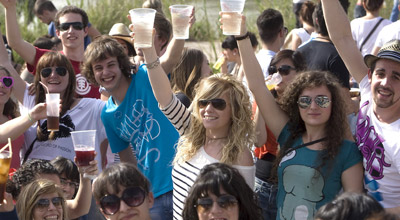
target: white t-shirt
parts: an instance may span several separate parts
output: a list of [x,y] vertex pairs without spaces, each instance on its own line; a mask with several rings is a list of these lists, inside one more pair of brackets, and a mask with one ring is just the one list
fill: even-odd
[[399,185],[400,181],[400,142],[398,137],[400,133],[400,119],[392,123],[388,124],[380,122],[373,111],[373,102],[371,92],[371,87],[368,81],[368,77],[366,75],[360,83],[361,95],[360,109],[357,122],[357,144],[363,156],[363,163],[365,171],[365,187],[371,196],[381,203],[384,208],[389,208],[400,207],[400,189]]
[[[86,98],[82,98],[76,106],[70,110],[67,111],[65,115],[60,118],[60,131],[56,133],[56,136],[54,140],[50,140],[42,141],[36,140],[37,136],[37,123],[34,123],[24,134],[25,142],[20,151],[21,158],[24,158],[25,153],[29,148],[31,144],[35,141],[32,151],[29,155],[28,159],[40,159],[51,160],[58,156],[62,156],[71,160],[74,161],[75,153],[70,133],[71,131],[90,130],[96,130],[96,138],[95,149],[97,153],[96,159],[99,167],[99,171],[101,171],[101,164],[100,143],[107,138],[103,124],[100,117],[101,111],[105,104],[105,102],[98,99]],[[35,96],[28,95],[28,91],[26,88],[24,96],[24,103],[19,105],[21,114],[27,114],[27,112],[35,106]],[[47,126],[47,119],[40,120],[41,127]]]
[[296,34],[301,40],[301,44],[302,44],[310,39],[311,35],[303,28],[295,28],[297,29],[293,29],[293,34]]
[[390,41],[394,39],[396,39],[400,40],[400,20],[397,21],[392,23],[386,26],[380,31],[375,43],[375,46],[378,47],[382,47],[385,43]]
[[262,49],[261,50],[260,49],[256,55],[258,61],[262,69],[264,75],[265,80],[269,74],[268,72],[268,68],[273,57],[275,56],[276,52],[270,50]]
[[[362,43],[363,43],[370,32],[381,18],[382,17],[378,17],[373,19],[368,19],[358,18],[351,21],[351,29],[353,38],[356,42],[358,48],[360,48]],[[375,30],[368,40],[364,45],[361,52],[363,56],[364,56],[371,53],[374,47],[375,43],[376,40],[380,31],[387,25],[388,25],[392,23],[389,19],[384,19]]]

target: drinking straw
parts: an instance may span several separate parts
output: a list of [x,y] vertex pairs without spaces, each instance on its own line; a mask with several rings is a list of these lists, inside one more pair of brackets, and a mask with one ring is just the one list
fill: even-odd
[[45,89],[47,93],[48,94],[49,94],[49,90],[47,86],[40,81],[39,82]]
[[4,147],[0,149],[0,153],[6,149],[8,146],[9,148],[10,157],[12,157],[12,153],[11,140],[12,139],[8,138],[8,142]]

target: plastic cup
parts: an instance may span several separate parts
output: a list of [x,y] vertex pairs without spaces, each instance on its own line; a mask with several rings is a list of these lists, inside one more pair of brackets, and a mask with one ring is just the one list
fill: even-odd
[[3,150],[4,151],[0,152],[0,204],[2,204],[4,199],[4,194],[6,186],[7,178],[8,180],[8,175],[10,167],[11,161],[11,154],[9,151]]
[[243,10],[245,2],[245,0],[220,0],[221,9],[223,13],[221,18],[223,23],[223,34],[226,35],[239,35],[240,33],[241,21],[241,13]]
[[59,129],[59,114],[60,94],[58,93],[48,93],[50,94],[46,94],[46,99],[47,109],[46,107],[47,113],[47,130],[50,131],[58,131]]
[[351,87],[350,92],[351,97],[356,97],[360,96],[360,89],[358,88],[352,88]]
[[131,21],[134,26],[134,34],[135,32],[134,40],[134,44],[135,48],[148,48],[152,47],[152,34],[154,23],[155,18],[156,10],[147,8],[139,8],[135,9],[132,9],[129,11],[131,19]]
[[192,12],[193,8],[193,6],[187,5],[172,5],[171,7],[170,5],[171,13],[173,30],[173,34],[176,40],[177,39],[188,39],[189,37],[189,24],[190,16]]
[[274,89],[276,85],[278,85],[282,80],[282,78],[280,74],[279,73],[275,73],[273,74],[268,76],[265,81],[267,88],[270,90]]
[[220,0],[220,3],[222,12],[236,12],[241,13],[243,11],[245,3],[245,0]]
[[[88,166],[90,161],[93,161],[95,158],[95,144],[96,130],[85,130],[81,131],[75,131],[71,132],[71,135],[73,143],[76,156],[76,162],[78,166]],[[94,179],[96,176],[89,175],[85,173],[84,172],[84,177],[92,179]]]

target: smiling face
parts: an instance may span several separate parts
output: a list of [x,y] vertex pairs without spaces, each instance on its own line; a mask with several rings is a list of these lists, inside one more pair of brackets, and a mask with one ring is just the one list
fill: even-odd
[[[294,69],[290,69],[289,72],[289,74],[285,75],[287,74],[278,71],[278,73],[282,76],[282,80],[275,88],[276,93],[277,91],[278,96],[281,96],[286,88],[292,81],[295,77],[297,73],[298,72]],[[287,65],[293,67],[295,67],[291,59],[285,58],[278,62],[274,65],[277,69],[283,65]]]
[[[2,83],[4,82],[0,82],[0,105],[4,105],[9,99],[11,94],[12,88],[8,88]],[[9,76],[4,70],[0,70],[0,78],[4,77],[8,77]]]
[[[50,93],[60,93],[60,97],[64,97],[64,94],[68,86],[69,82],[69,74],[68,70],[65,71],[67,71],[65,75],[63,76],[57,73],[56,68],[58,66],[49,66],[52,70],[51,74],[47,77],[44,77],[40,72],[40,81],[48,87]],[[44,67],[42,70],[45,69]]]
[[[88,27],[83,28],[82,30],[78,30],[74,29],[72,25],[71,25],[68,30],[65,31],[56,29],[56,33],[59,39],[61,39],[63,46],[67,48],[76,49],[82,47],[83,50],[84,44],[84,38],[87,34]],[[72,13],[67,13],[60,17],[59,20],[60,24],[66,23],[77,22],[82,22],[82,18],[80,14]]]
[[[208,209],[204,209],[201,207],[197,208],[198,216],[199,220],[209,220],[213,219],[213,220],[217,219],[230,220],[238,220],[239,218],[239,207],[237,203],[235,204],[226,205],[226,207],[222,207],[217,203],[218,197],[214,194],[210,192],[209,192],[207,196],[213,200],[213,202],[212,206]],[[221,186],[220,191],[220,198],[225,196],[229,195]]]
[[[50,200],[50,203],[48,207],[40,207],[36,205],[33,210],[33,220],[47,220],[51,219],[58,220],[62,220],[63,218],[63,209],[61,205],[53,204]],[[59,197],[59,195],[58,194],[54,192],[54,193],[45,194],[38,197],[38,201],[40,199],[47,199],[51,200],[52,198]]]

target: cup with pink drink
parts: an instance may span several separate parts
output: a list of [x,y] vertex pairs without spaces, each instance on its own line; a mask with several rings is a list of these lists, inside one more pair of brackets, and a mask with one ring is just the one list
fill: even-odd
[[221,18],[223,25],[223,34],[226,35],[240,35],[241,21],[241,14],[244,8],[245,2],[245,0],[220,0],[221,9],[223,13]]
[[[95,144],[96,130],[84,130],[80,131],[75,131],[71,132],[71,135],[73,143],[76,156],[76,162],[78,166],[90,166],[89,162],[94,160],[95,158]],[[84,174],[83,176],[87,178],[93,179],[97,176],[89,175],[85,173]]]

